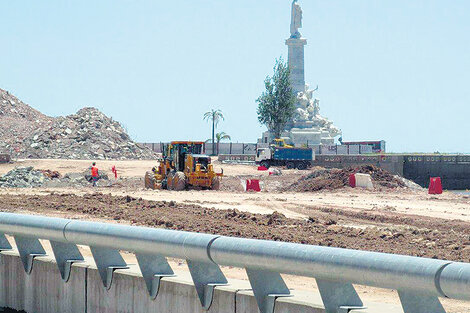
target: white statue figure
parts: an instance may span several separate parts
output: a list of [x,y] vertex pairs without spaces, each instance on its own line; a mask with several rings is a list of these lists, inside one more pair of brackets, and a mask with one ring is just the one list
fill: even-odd
[[291,38],[301,38],[301,33],[297,30],[302,27],[302,10],[300,6],[297,2],[297,0],[293,0],[292,4],[291,15],[291,23],[290,28]]
[[303,92],[299,92],[297,96],[298,106],[305,109],[309,104],[309,100],[308,96],[304,93]]
[[307,110],[309,114],[309,119],[312,119],[315,115],[315,108],[314,103],[310,102],[307,108]]
[[302,121],[307,121],[309,118],[309,114],[307,110],[306,109],[298,108],[296,110],[297,120]]
[[314,99],[313,104],[313,116],[315,116],[319,115],[320,110],[319,103],[320,100],[318,99]]
[[307,83],[304,91],[297,94],[296,109],[296,113],[294,119],[294,124],[299,123],[309,122],[311,126],[318,128],[329,133],[331,137],[334,137],[341,134],[341,130],[334,126],[332,122],[326,118],[320,115],[319,99],[314,97],[314,92],[318,90],[318,86],[314,89],[309,89],[309,85]]

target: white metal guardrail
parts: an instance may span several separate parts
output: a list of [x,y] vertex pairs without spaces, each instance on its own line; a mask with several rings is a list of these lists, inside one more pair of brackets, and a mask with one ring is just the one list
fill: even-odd
[[45,255],[45,250],[38,239],[46,239],[50,241],[59,270],[64,280],[68,281],[71,263],[85,260],[76,245],[86,245],[90,248],[104,286],[109,289],[112,283],[113,270],[128,266],[118,251],[125,250],[135,254],[149,293],[153,299],[157,296],[161,277],[175,275],[165,257],[186,259],[201,305],[207,310],[211,305],[214,287],[229,283],[218,265],[245,268],[261,313],[273,313],[276,298],[291,295],[280,274],[290,274],[315,278],[327,313],[347,312],[365,307],[352,284],[357,284],[397,290],[405,313],[446,313],[437,297],[470,300],[470,264],[440,260],[336,248],[230,237],[170,230],[81,221],[10,213],[0,213],[0,250],[13,249],[4,234],[13,235],[26,273],[32,272],[34,256]]

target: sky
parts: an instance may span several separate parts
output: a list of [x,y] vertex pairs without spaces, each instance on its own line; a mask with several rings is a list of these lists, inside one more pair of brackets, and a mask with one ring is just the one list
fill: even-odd
[[[123,124],[133,139],[143,143],[176,140],[207,140],[211,135],[210,124],[202,120],[203,113],[213,108],[222,110],[225,116],[217,130],[228,133],[234,142],[255,142],[266,128],[257,122],[255,99],[263,92],[265,76],[271,75],[276,57],[288,58],[285,41],[289,36],[291,0],[184,0],[166,1],[120,0],[80,1],[54,0],[44,1],[0,0],[0,86],[47,115],[55,116],[72,114],[84,106],[94,106]],[[385,1],[361,0],[298,0],[303,10],[303,27],[299,30],[308,43],[305,49],[305,81],[313,87],[319,86],[316,96],[320,99],[321,114],[333,121],[343,131],[343,140],[386,140],[389,152],[470,152],[468,136],[470,132],[470,1],[403,0]]]

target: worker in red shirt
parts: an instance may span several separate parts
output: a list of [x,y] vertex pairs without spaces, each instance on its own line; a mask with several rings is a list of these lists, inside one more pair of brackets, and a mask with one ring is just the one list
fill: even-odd
[[99,172],[95,162],[93,162],[92,165],[91,169],[91,173],[93,185],[94,188],[96,185],[97,180],[98,182],[99,176]]

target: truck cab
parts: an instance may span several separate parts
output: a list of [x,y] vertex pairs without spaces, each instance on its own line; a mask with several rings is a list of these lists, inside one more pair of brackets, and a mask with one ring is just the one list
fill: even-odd
[[271,167],[270,166],[270,161],[272,157],[272,152],[271,148],[258,148],[257,151],[255,159],[256,164],[258,164],[267,168]]

